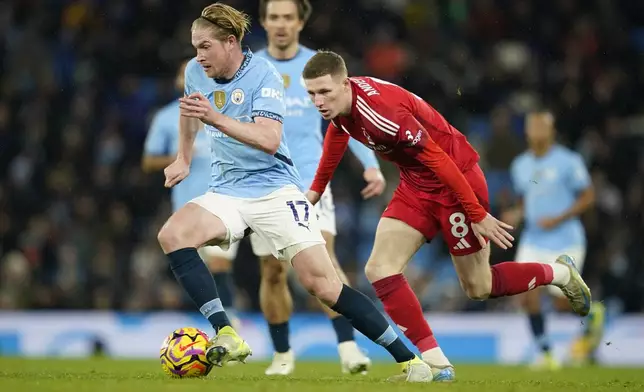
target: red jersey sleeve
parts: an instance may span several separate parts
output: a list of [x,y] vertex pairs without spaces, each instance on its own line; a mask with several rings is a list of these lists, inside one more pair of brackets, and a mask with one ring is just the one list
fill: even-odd
[[487,216],[487,212],[480,204],[474,192],[461,171],[448,155],[431,137],[427,131],[414,117],[411,113],[405,111],[398,115],[398,122],[401,126],[399,134],[399,147],[403,147],[404,151],[434,172],[440,181],[452,190],[463,207],[472,222],[477,223],[481,221]]
[[323,151],[314,180],[311,186],[311,190],[321,194],[325,191],[327,185],[330,181],[348,146],[350,136],[338,128],[332,121],[328,126],[323,146]]

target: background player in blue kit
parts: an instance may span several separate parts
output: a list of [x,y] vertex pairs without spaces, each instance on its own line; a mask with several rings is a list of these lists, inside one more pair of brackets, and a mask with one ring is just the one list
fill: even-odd
[[[277,69],[284,80],[286,114],[284,120],[284,134],[295,165],[306,188],[310,187],[322,153],[322,119],[306,92],[301,75],[305,64],[316,52],[299,44],[299,35],[313,9],[308,0],[262,0],[259,5],[260,21],[267,33],[268,47],[256,54],[269,60]],[[287,265],[271,255],[270,248],[256,235],[250,236],[253,253],[261,258],[260,305],[268,322],[275,351],[273,362],[266,370],[266,375],[288,375],[294,370],[294,354],[290,347],[288,322],[293,310],[292,299],[287,282]],[[330,318],[338,339],[338,349],[343,373],[365,373],[371,362],[360,350],[354,340],[353,328],[347,319],[323,305],[323,309]],[[328,187],[315,209],[327,250],[342,281],[348,285],[348,279],[338,263],[334,247],[336,230],[335,208],[330,187]],[[349,147],[365,168],[364,177],[367,185],[362,194],[367,198],[381,194],[386,185],[374,153],[353,139]]]
[[[533,113],[527,116],[526,131],[529,150],[515,158],[511,167],[512,182],[516,191],[521,197],[520,205],[504,214],[503,220],[516,227],[523,218],[525,224],[517,252],[516,260],[531,262],[554,262],[562,253],[574,257],[578,270],[583,268],[586,251],[586,239],[584,229],[580,220],[580,215],[593,206],[595,197],[589,174],[580,155],[555,142],[555,121],[552,114],[546,111]],[[534,289],[523,294],[523,305],[529,316],[531,329],[538,345],[544,356],[534,363],[535,367],[554,369],[560,366],[551,353],[547,337],[540,298],[541,289]],[[585,327],[583,339],[587,344],[589,352],[594,351],[600,342],[603,327],[604,309],[602,304],[597,302],[592,305]],[[555,297],[555,306],[559,311],[569,310],[569,305],[561,290],[553,286],[549,286],[549,290]]]
[[211,143],[212,178],[209,191],[186,204],[170,217],[158,234],[159,243],[168,257],[175,277],[217,332],[207,351],[208,360],[218,365],[231,361],[244,361],[251,352],[250,346],[233,330],[219,298],[216,285],[195,249],[205,244],[216,244],[226,248],[252,231],[268,244],[273,255],[291,263],[302,285],[320,300],[350,320],[353,326],[373,341],[382,346],[400,363],[405,365],[406,380],[412,382],[431,382],[431,369],[408,349],[369,298],[341,282],[326,251],[317,220],[313,216],[313,208],[304,195],[300,177],[292,162],[286,142],[281,138],[284,109],[283,94],[283,81],[276,69],[266,60],[241,47],[241,40],[249,25],[248,16],[227,5],[216,3],[205,8],[192,25],[192,43],[198,55],[187,64],[185,76],[185,97],[180,99],[180,137],[177,159],[165,169],[166,187],[173,187],[188,176],[196,130],[190,123],[190,118],[197,118],[203,122]]
[[[177,154],[179,142],[179,100],[177,99],[164,106],[154,115],[145,141],[142,168],[146,172],[161,171],[174,161]],[[176,186],[172,188],[171,195],[172,210],[176,211],[192,199],[207,192],[211,173],[210,148],[208,137],[197,120],[193,120],[200,130],[196,134],[189,176]],[[231,261],[235,256],[239,243],[231,244],[230,249],[225,251],[217,246],[205,246],[200,248],[199,252],[212,273],[218,288],[222,304],[226,308],[232,308],[234,290],[231,273]],[[175,87],[183,93],[184,83],[184,74],[187,60],[180,65],[175,81]],[[238,320],[234,319],[233,324]]]

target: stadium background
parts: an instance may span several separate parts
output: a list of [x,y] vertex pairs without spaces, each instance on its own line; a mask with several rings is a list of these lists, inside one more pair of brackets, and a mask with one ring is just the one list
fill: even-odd
[[[208,0],[11,0],[0,3],[0,310],[0,354],[88,354],[102,343],[111,354],[133,356],[153,354],[165,334],[185,322],[205,326],[179,291],[156,241],[156,232],[171,211],[160,175],[144,175],[139,168],[143,141],[154,110],[176,97],[172,82],[178,62],[194,53],[189,44],[189,25]],[[590,242],[585,274],[596,296],[606,302],[611,316],[607,342],[599,357],[606,362],[644,363],[644,354],[635,349],[644,344],[644,266],[642,262],[644,222],[644,100],[644,5],[630,0],[559,0],[555,2],[483,0],[316,0],[312,19],[302,34],[302,42],[312,48],[329,48],[346,56],[352,75],[370,74],[403,85],[431,103],[468,136],[481,155],[496,213],[513,202],[507,171],[511,159],[523,150],[523,114],[543,102],[557,113],[560,140],[581,153],[591,171],[597,194],[597,207],[583,218]],[[527,323],[511,300],[472,302],[462,295],[445,248],[437,241],[420,252],[407,272],[447,352],[460,360],[509,362],[527,360],[531,352]],[[384,163],[389,192],[371,203],[360,200],[360,166],[348,156],[333,181],[338,219],[337,252],[354,285],[370,293],[362,269],[370,251],[377,220],[398,180],[395,168]],[[244,330],[259,357],[270,354],[265,325],[257,315],[258,265],[245,243],[235,265],[237,305],[244,318]],[[294,348],[304,356],[327,357],[335,356],[332,330],[318,313],[317,304],[292,281],[298,314],[293,322]],[[580,321],[562,316],[552,322],[556,350],[562,356]],[[255,49],[265,46],[265,36],[257,21],[257,1],[226,1],[253,16],[253,27],[245,42]],[[514,252],[493,252],[494,261],[511,260]],[[317,330],[320,342],[301,335]],[[361,340],[378,357],[382,352]]]

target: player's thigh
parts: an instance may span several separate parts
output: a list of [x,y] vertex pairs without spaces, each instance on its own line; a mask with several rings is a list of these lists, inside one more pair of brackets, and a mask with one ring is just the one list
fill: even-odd
[[[443,237],[449,249],[456,270],[462,285],[478,295],[491,288],[491,273],[489,264],[490,252],[490,246],[482,247],[472,230],[471,221],[460,203],[451,202],[436,207],[436,213],[439,217]],[[475,194],[479,202],[485,210],[489,212],[489,198],[487,185],[485,177],[479,166],[475,166],[463,173],[465,177]]]
[[239,241],[248,227],[244,221],[240,211],[239,199],[234,198],[210,192],[207,193],[192,200],[170,217],[159,233],[160,242],[171,242],[178,237],[187,239],[182,240],[182,247],[190,246],[198,248],[205,245],[218,245],[224,250],[228,249],[230,244]]
[[280,259],[290,261],[295,253],[316,244],[324,244],[324,240],[320,232],[318,222],[314,215],[313,207],[302,192],[294,186],[286,186],[264,197],[247,201],[241,210],[243,218],[256,235],[267,245],[271,254]]
[[250,235],[251,248],[255,256],[257,256],[260,262],[260,269],[261,279],[263,282],[273,286],[282,284],[286,286],[286,276],[288,269],[288,263],[278,259],[271,253],[271,248],[268,243],[255,233]]
[[435,237],[438,231],[439,224],[417,199],[400,191],[400,185],[379,221],[375,237],[373,250],[365,267],[366,276],[371,282],[397,274],[403,271],[413,256],[424,243]]
[[[173,214],[165,223],[160,230],[158,236],[158,240],[165,252],[170,252],[181,248],[190,247],[198,248],[209,242],[218,243],[225,241],[228,237],[229,230],[224,219],[198,203],[187,203]],[[199,197],[205,199],[207,195]]]
[[472,253],[457,256],[452,254],[453,264],[461,285],[470,299],[485,299],[490,295],[492,288],[492,276],[489,262],[490,256],[490,245]]
[[342,289],[343,283],[333,266],[328,254],[323,244],[319,243],[310,243],[294,252],[291,263],[299,281],[306,290],[320,299],[325,304],[329,306],[333,305],[337,299]]
[[321,231],[322,235],[326,243],[326,249],[332,264],[336,272],[340,278],[343,283],[349,285],[349,281],[348,277],[340,264],[335,251],[335,235],[327,231]]

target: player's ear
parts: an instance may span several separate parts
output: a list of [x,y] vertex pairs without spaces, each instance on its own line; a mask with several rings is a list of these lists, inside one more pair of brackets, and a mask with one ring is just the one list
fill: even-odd
[[232,47],[237,46],[238,44],[237,38],[233,35],[231,34],[226,37],[225,42]]
[[298,19],[298,26],[297,30],[299,34],[303,29],[305,24],[304,20],[300,19]]

